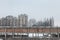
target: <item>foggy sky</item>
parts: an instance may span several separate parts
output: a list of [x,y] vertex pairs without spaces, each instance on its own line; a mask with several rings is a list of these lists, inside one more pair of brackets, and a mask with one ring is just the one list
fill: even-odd
[[20,14],[24,14],[24,13],[28,15],[30,20],[30,18],[35,18],[37,20],[41,20],[45,18],[49,18],[53,16],[54,17],[55,25],[56,25],[60,26],[60,0],[0,0],[0,18],[3,17],[7,16],[8,15],[18,16]]

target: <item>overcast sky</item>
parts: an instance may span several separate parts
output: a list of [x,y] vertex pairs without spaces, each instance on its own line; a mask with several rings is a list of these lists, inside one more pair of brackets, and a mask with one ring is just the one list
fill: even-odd
[[53,16],[54,17],[55,25],[56,25],[60,26],[60,0],[0,0],[0,18],[3,17],[8,16],[6,15],[11,15],[16,16],[23,13],[24,15],[24,13],[28,15],[30,19],[31,18],[34,18],[38,20],[41,20],[45,18],[49,18]]

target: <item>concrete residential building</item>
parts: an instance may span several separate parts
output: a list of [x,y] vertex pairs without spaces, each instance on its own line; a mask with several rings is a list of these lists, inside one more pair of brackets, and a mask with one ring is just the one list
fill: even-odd
[[6,16],[6,26],[13,26],[14,17],[9,15],[10,16]]
[[22,14],[18,16],[18,26],[21,27],[27,27],[28,23],[28,16],[26,14]]
[[2,26],[6,26],[6,20],[3,16],[3,18],[1,18],[0,22],[2,23],[0,25]]
[[50,18],[50,26],[54,26],[54,18],[52,18],[54,17]]
[[36,23],[36,20],[34,19],[30,19],[29,22],[28,26],[31,27]]
[[13,20],[13,26],[16,27],[17,25],[17,18],[15,17],[13,18],[14,22]]

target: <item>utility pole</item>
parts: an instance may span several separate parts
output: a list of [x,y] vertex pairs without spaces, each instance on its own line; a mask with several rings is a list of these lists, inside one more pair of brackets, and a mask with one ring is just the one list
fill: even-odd
[[6,27],[5,29],[5,40],[6,40]]

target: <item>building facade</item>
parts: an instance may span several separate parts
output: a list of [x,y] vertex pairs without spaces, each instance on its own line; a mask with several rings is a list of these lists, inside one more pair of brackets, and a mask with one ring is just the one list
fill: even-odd
[[18,15],[18,26],[21,27],[27,27],[28,23],[28,16],[25,14],[20,14],[22,15]]

